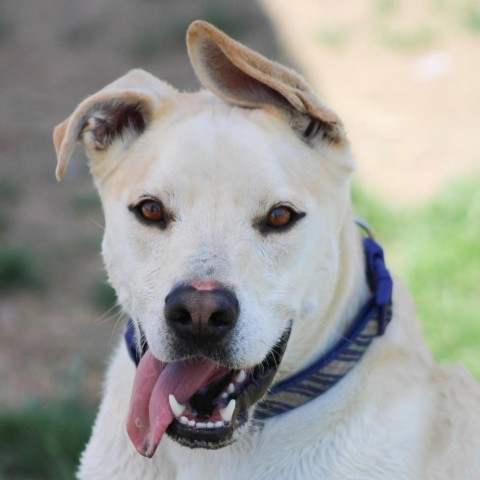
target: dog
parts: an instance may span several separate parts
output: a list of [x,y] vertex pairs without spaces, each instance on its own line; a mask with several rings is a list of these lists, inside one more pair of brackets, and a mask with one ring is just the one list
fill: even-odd
[[102,248],[105,265],[123,311],[130,319],[126,334],[113,355],[106,378],[105,391],[90,440],[82,456],[77,478],[93,480],[228,479],[369,479],[480,479],[480,387],[463,367],[439,367],[422,338],[412,302],[399,281],[392,282],[380,246],[357,226],[350,200],[350,183],[354,165],[343,125],[337,115],[319,100],[299,74],[258,54],[201,20],[188,27],[187,43],[190,60],[204,90],[184,94],[142,70],[133,70],[79,104],[71,116],[54,129],[54,142],[58,160],[56,176],[62,179],[77,141],[84,145],[103,207],[106,222]]

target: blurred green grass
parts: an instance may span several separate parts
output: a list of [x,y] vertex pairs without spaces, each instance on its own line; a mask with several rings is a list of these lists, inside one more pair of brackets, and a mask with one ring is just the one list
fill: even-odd
[[[480,174],[453,182],[432,201],[424,205],[401,209],[391,208],[356,186],[353,195],[355,210],[372,225],[380,242],[384,247],[388,264],[404,280],[418,304],[418,311],[427,340],[439,361],[464,363],[480,379],[480,355],[479,350],[480,328],[479,315],[480,294]],[[73,392],[66,400],[48,403],[32,403],[20,409],[0,412],[0,480],[73,479],[79,456],[89,436],[93,417],[93,411]],[[107,293],[108,302],[113,301]]]
[[0,480],[38,480],[42,479],[70,480],[74,478],[74,473],[78,463],[79,454],[88,438],[93,420],[93,412],[75,398],[47,404],[33,403],[20,409],[0,412]]
[[0,295],[13,290],[32,289],[40,290],[45,288],[48,282],[46,278],[44,265],[40,259],[34,241],[29,241],[20,243],[8,237],[8,229],[14,223],[15,219],[12,213],[12,206],[17,204],[21,196],[21,190],[19,186],[2,180],[0,183]]
[[432,201],[425,205],[402,209],[388,208],[359,188],[354,188],[354,203],[356,212],[371,224],[386,252],[386,257],[392,269],[405,282],[417,305],[425,336],[438,361],[450,363],[464,363],[480,380],[480,173],[465,179],[453,181]]
[[17,289],[44,289],[47,283],[42,262],[38,258],[35,253],[35,249],[31,244],[17,245],[7,245],[0,246],[0,293]]

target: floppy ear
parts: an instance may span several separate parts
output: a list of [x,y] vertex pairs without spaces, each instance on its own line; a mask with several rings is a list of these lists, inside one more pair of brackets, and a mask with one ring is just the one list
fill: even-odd
[[55,128],[53,137],[57,158],[56,176],[59,181],[64,177],[70,159],[78,140],[84,144],[88,156],[92,159],[100,157],[105,153],[115,140],[119,139],[127,146],[135,138],[143,133],[153,119],[158,108],[163,101],[174,93],[174,89],[145,71],[133,70],[80,103],[71,116]]
[[227,102],[244,107],[259,107],[267,105],[273,105],[289,112],[297,130],[308,140],[312,138],[318,133],[322,133],[326,138],[335,143],[341,143],[346,139],[342,123],[335,113],[317,99],[307,83],[295,72],[273,61],[269,60],[232,39],[211,25],[203,21],[195,21],[190,26],[187,33],[187,43],[190,61],[202,85]]

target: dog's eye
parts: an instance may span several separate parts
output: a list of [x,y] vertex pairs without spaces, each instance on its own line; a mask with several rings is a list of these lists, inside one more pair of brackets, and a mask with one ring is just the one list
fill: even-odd
[[135,213],[140,220],[149,224],[153,224],[157,225],[164,226],[166,222],[166,215],[164,211],[164,208],[160,201],[152,199],[146,199],[133,206],[128,208]]
[[147,200],[140,205],[140,212],[143,217],[147,220],[154,222],[159,222],[164,220],[163,208],[160,204],[156,202],[151,200]]
[[269,211],[266,216],[258,222],[258,228],[262,234],[277,233],[285,232],[295,225],[297,221],[303,218],[307,213],[299,211],[292,206],[283,204],[275,204]]
[[267,222],[266,222],[268,226],[274,228],[278,228],[283,227],[289,224],[295,216],[295,212],[291,208],[284,206],[278,206],[273,208],[272,208],[268,214],[267,218]]

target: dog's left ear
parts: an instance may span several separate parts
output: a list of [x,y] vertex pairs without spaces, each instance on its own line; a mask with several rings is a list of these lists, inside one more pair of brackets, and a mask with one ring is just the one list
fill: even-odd
[[69,161],[77,142],[83,143],[88,157],[96,164],[101,164],[110,147],[117,141],[121,141],[126,148],[147,129],[150,122],[156,117],[168,98],[174,95],[175,89],[147,72],[139,69],[135,69],[108,85],[79,104],[71,116],[55,128],[53,137],[57,158],[56,176],[59,181],[64,177]]
[[346,140],[342,123],[336,114],[318,100],[306,82],[295,72],[279,64],[264,57],[232,39],[205,21],[195,21],[190,26],[187,33],[187,43],[190,61],[202,85],[227,102],[240,106],[256,108],[268,105],[273,105],[291,113],[293,127],[308,141],[318,133],[322,133],[324,137],[334,143],[342,143]]

